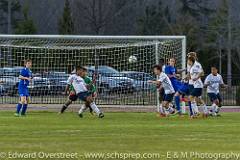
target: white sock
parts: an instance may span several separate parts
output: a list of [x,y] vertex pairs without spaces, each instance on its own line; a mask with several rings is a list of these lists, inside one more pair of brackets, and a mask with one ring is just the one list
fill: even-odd
[[161,104],[159,107],[159,112],[164,114],[165,113],[163,108]]
[[97,115],[99,115],[101,113],[99,109],[93,101],[90,105],[90,106]]
[[193,101],[192,103],[191,101],[191,106],[194,113],[195,114],[199,112],[198,107],[195,101]]
[[171,114],[174,110],[172,107],[168,107],[166,110],[167,112]]
[[214,112],[217,113],[219,112],[220,108],[216,105]]
[[214,102],[211,107],[212,108],[212,112],[215,112],[216,108],[216,106],[217,106]]
[[206,105],[207,104],[203,104],[202,106],[203,108],[203,112],[204,114],[208,114],[208,109]]
[[82,106],[79,111],[78,113],[80,114],[84,112],[87,108],[85,104],[83,105]]

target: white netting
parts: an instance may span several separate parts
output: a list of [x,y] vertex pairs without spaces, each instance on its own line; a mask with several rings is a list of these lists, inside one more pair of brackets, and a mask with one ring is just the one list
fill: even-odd
[[[156,104],[156,88],[148,84],[147,81],[155,77],[152,74],[152,66],[158,62],[161,57],[167,60],[171,57],[175,57],[177,61],[177,66],[181,68],[185,65],[185,37],[179,36],[164,37],[158,36],[137,37],[129,36],[114,37],[78,36],[6,36],[2,35],[0,38],[0,51],[1,79],[6,82],[3,86],[4,90],[1,99],[1,103],[16,103],[17,99],[17,78],[19,69],[25,59],[32,59],[33,63],[32,71],[33,71],[35,78],[30,89],[32,99],[32,103],[62,103],[66,100],[66,96],[62,95],[68,75],[73,68],[80,65],[88,67],[90,76],[97,72],[97,82],[98,94],[97,103],[102,104],[111,104],[126,105],[130,104],[139,105],[149,105]],[[129,60],[130,56],[134,57],[134,61]]]

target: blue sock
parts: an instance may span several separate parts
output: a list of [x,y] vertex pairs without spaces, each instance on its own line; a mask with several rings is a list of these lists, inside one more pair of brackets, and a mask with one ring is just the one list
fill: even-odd
[[29,104],[23,104],[23,106],[22,110],[21,115],[25,115],[27,109],[27,105]]
[[188,101],[189,108],[190,114],[191,117],[193,114],[192,108],[191,105],[191,101]]
[[16,112],[18,115],[22,107],[22,104],[20,103],[18,103],[16,108]]
[[176,108],[178,112],[181,112],[180,103],[180,96],[175,96],[175,100]]

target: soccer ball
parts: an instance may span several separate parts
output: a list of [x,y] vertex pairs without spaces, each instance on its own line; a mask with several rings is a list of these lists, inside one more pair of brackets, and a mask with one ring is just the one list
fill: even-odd
[[129,63],[136,63],[137,61],[137,57],[135,56],[130,56],[129,59]]

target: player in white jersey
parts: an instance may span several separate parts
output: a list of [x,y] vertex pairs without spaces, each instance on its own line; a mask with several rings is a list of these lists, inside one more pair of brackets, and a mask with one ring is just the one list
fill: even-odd
[[[99,118],[103,118],[104,117],[103,113],[99,110],[94,101],[94,99],[91,92],[89,92],[89,88],[90,86],[86,84],[83,78],[81,77],[85,77],[87,73],[87,69],[86,69],[83,67],[76,67],[76,74],[71,75],[69,78],[67,82],[69,86],[72,85],[78,98],[83,101],[88,103],[93,110],[98,116]],[[82,113],[85,111],[86,107],[82,107],[79,112],[79,117],[83,117]]]
[[149,81],[149,83],[152,83],[157,85],[161,85],[161,86],[164,90],[164,95],[163,100],[160,107],[160,115],[164,117],[170,115],[168,114],[172,114],[176,111],[171,107],[168,104],[172,102],[175,91],[169,78],[166,74],[162,72],[162,66],[160,65],[156,65],[152,68],[154,69],[154,74],[159,78],[155,81]]
[[203,106],[203,115],[205,118],[208,114],[208,110],[207,107],[205,103],[201,97],[203,88],[203,83],[201,79],[201,78],[203,71],[202,67],[200,63],[196,61],[194,57],[189,57],[188,59],[188,63],[191,67],[189,71],[190,75],[190,81],[192,81],[193,85],[194,88],[190,91],[190,96],[189,96],[191,103],[191,105],[193,113],[192,117],[194,117],[198,115],[199,113],[196,100],[199,98],[199,103],[200,101],[202,108]]
[[219,92],[219,87],[225,88],[227,85],[224,84],[222,77],[218,72],[217,68],[214,66],[212,66],[211,69],[211,74],[209,74],[206,78],[204,82],[204,86],[207,87],[207,93],[212,103],[212,109],[211,115],[212,115],[216,116],[220,114],[219,113],[221,105],[222,100],[221,96]]

